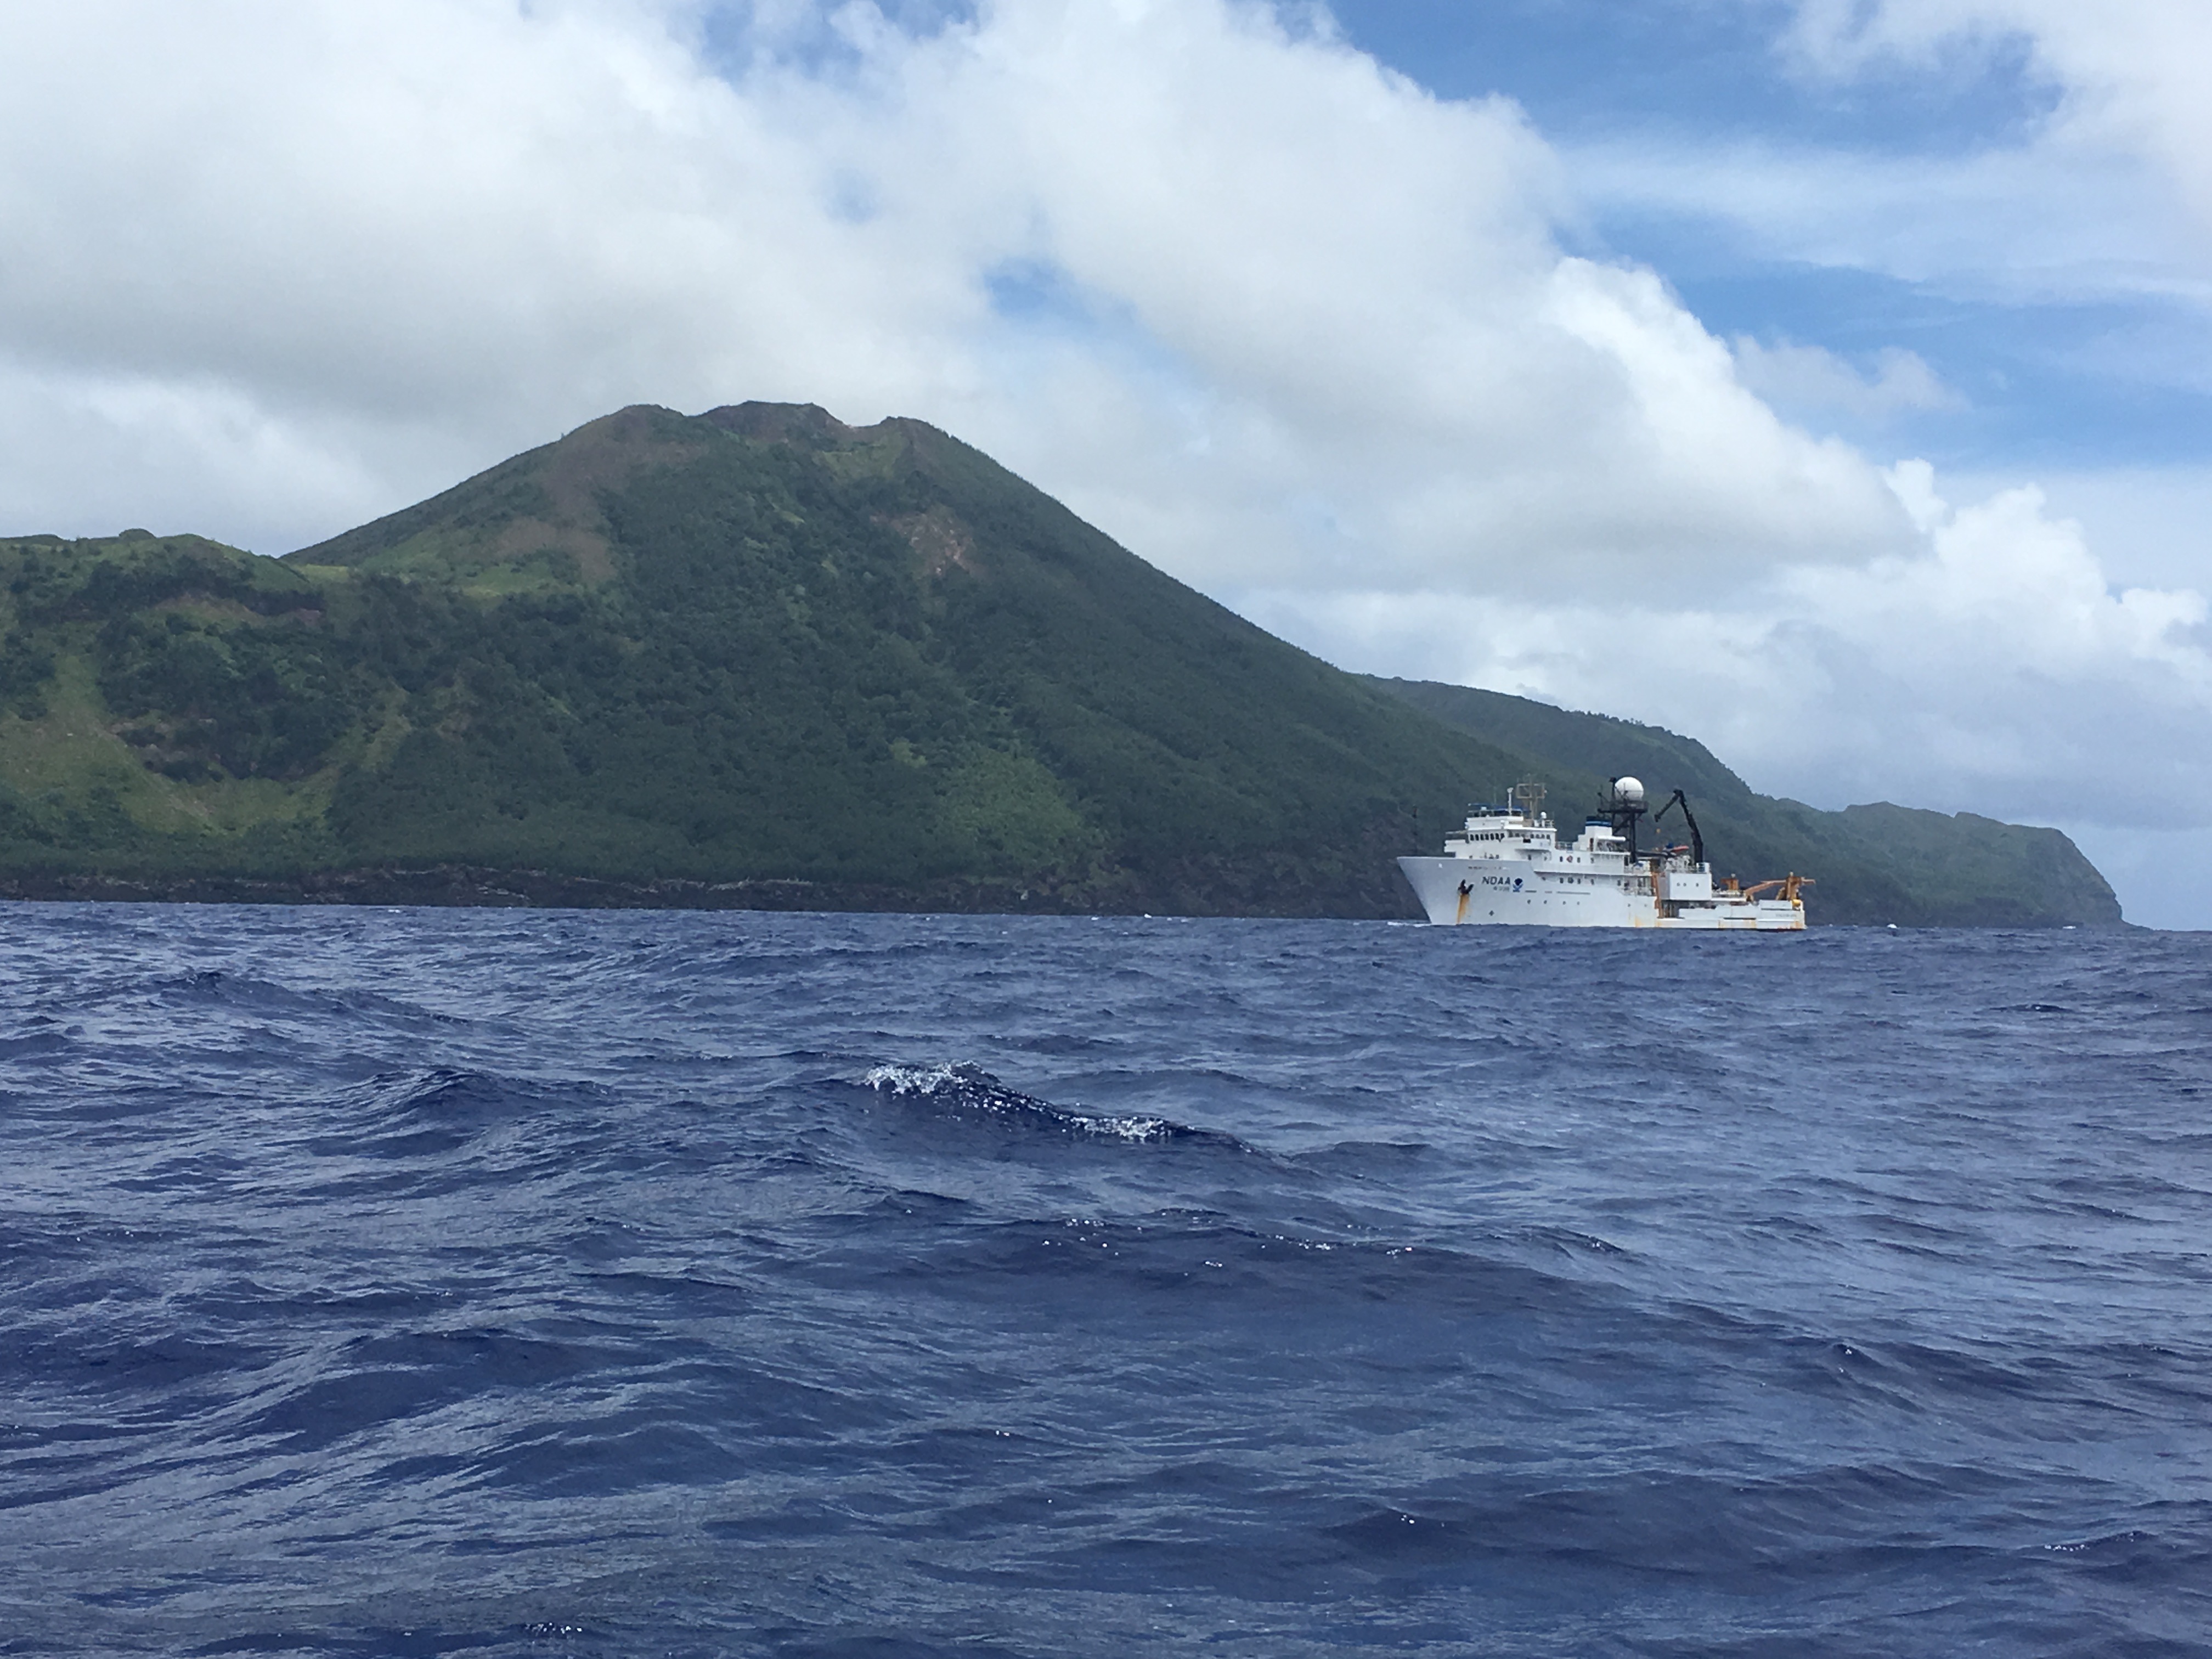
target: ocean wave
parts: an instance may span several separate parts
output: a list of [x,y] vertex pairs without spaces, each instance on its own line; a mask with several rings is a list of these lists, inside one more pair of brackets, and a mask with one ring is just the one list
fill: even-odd
[[157,1001],[176,1007],[216,1007],[247,1013],[319,1019],[337,1017],[342,1019],[445,1026],[467,1024],[463,1017],[431,1009],[358,986],[300,987],[258,975],[219,969],[200,969],[161,976],[133,989],[149,991]]
[[472,1653],[491,1659],[661,1652],[1288,1656],[1483,1652],[1517,1656],[2201,1652],[2212,1622],[2212,1342],[2202,1200],[2212,1188],[2212,942],[2180,937],[1823,933],[1768,949],[1328,923],[59,906],[17,909],[0,934],[0,1588],[11,1653]]
[[928,1066],[884,1063],[871,1069],[861,1079],[863,1085],[883,1094],[927,1103],[952,1115],[979,1115],[1018,1127],[1127,1144],[1170,1144],[1202,1145],[1250,1150],[1236,1137],[1188,1126],[1166,1118],[1141,1114],[1110,1115],[1070,1109],[1015,1091],[988,1073],[973,1065],[947,1062]]
[[435,1066],[419,1071],[380,1074],[343,1093],[336,1106],[343,1133],[315,1136],[305,1143],[316,1154],[407,1158],[453,1152],[494,1133],[560,1107],[579,1103],[580,1097],[595,1092],[575,1084],[555,1088],[524,1079],[476,1069]]

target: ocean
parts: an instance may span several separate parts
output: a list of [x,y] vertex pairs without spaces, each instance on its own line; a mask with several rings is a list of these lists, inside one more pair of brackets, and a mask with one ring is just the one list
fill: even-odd
[[2212,1655],[2212,935],[1832,931],[1735,938],[1289,921],[9,904],[0,925],[0,1654],[998,1656]]

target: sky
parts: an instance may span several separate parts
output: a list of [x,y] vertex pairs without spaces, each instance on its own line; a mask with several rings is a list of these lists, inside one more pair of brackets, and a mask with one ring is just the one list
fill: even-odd
[[1875,799],[2063,827],[2112,878],[2133,921],[2212,927],[2212,6],[2193,0],[759,0],[0,1],[0,531],[93,535],[141,525],[280,554],[395,508],[626,403],[698,410],[754,397],[819,403],[849,422],[916,415],[986,449],[1166,570],[1344,667],[1485,685],[1697,735],[1758,788],[1830,808]]

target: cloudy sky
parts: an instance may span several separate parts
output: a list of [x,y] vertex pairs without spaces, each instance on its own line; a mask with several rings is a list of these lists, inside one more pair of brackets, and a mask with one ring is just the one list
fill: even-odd
[[1877,799],[2063,825],[2100,862],[2138,921],[2212,925],[2212,9],[2193,0],[0,0],[0,530],[196,530],[270,554],[320,539],[631,401],[698,409],[750,397],[821,402],[848,422],[918,414],[985,447],[1165,568],[1344,666],[1473,683],[1661,723],[1702,737],[1757,787],[1828,807]]

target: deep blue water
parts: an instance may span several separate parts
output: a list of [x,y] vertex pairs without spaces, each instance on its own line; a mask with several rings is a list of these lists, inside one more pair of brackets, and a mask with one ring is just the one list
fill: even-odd
[[2212,936],[1856,932],[1724,939],[1317,923],[9,905],[0,932],[0,1653],[976,1656],[2212,1654]]

